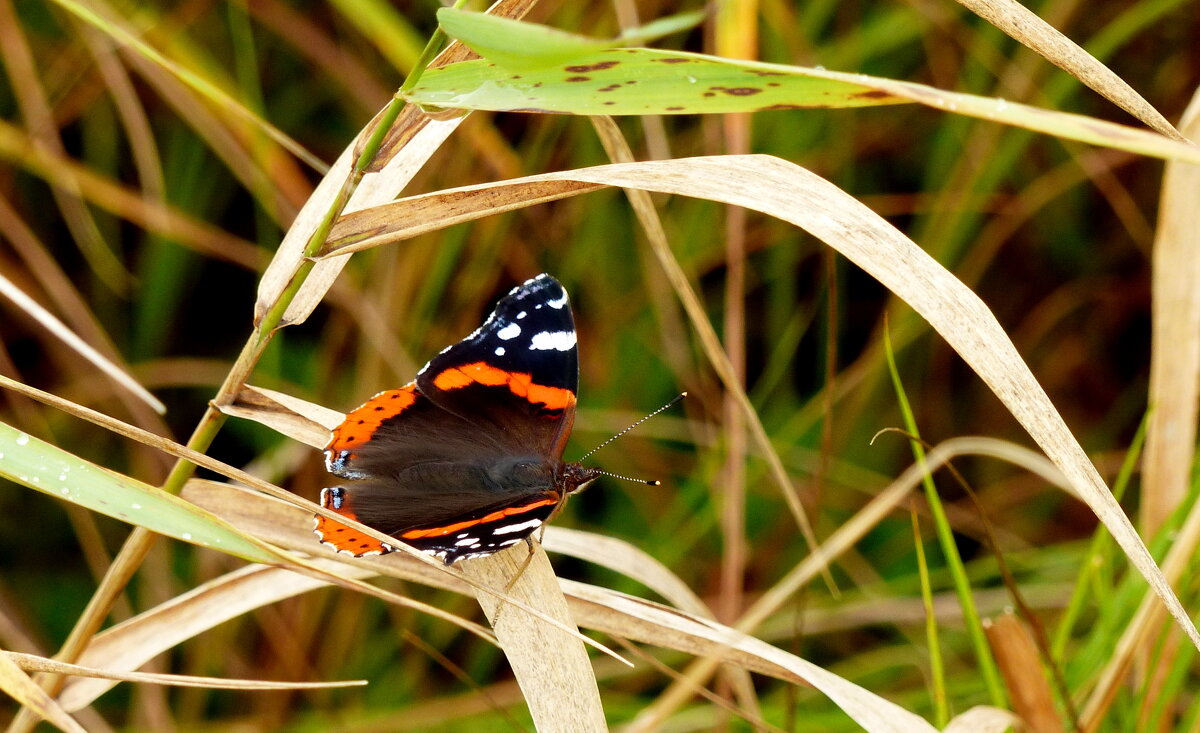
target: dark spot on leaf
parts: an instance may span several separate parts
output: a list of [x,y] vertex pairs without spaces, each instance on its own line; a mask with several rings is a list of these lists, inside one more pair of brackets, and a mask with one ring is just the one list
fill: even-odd
[[685,109],[685,107],[679,106],[670,106],[665,108],[666,111],[681,111]]
[[613,101],[606,101],[602,103],[604,104],[603,105],[609,106],[617,104]]
[[614,67],[620,63],[616,61],[606,61],[588,65],[577,65],[564,67],[567,72],[579,73],[604,70]]
[[795,104],[776,104],[758,108],[758,111],[786,110],[806,108],[804,106]]
[[611,84],[596,91],[600,92],[610,92],[621,88],[621,84]]
[[749,69],[749,73],[762,77],[771,76],[785,76],[784,72],[761,70]]
[[768,82],[767,86],[772,87],[777,87],[781,86],[780,83],[776,82]]
[[565,81],[570,82],[581,82],[590,81],[590,77],[586,76],[574,76],[565,78]]
[[749,96],[763,92],[762,88],[752,87],[735,87],[733,88],[727,88],[722,90],[725,94],[733,96]]
[[637,80],[628,80],[624,83],[627,85],[632,85],[638,83]]
[[706,92],[702,95],[705,97],[711,97],[715,96],[715,92]]
[[689,63],[693,60],[688,58],[674,57],[669,57],[665,58],[655,59],[655,60],[661,63],[670,64]]
[[871,99],[885,98],[890,96],[890,94],[881,90],[869,90],[867,91],[859,92],[852,95],[854,98]]

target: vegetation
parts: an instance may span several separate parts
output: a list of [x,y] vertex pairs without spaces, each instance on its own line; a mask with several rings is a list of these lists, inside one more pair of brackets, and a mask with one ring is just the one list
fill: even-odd
[[[1200,537],[1192,471],[1200,364],[1200,259],[1195,250],[1199,152],[1190,58],[1197,21],[1178,0],[1132,4],[941,4],[728,2],[709,9],[673,2],[562,3],[503,0],[493,9],[365,0],[291,5],[275,0],[165,4],[0,0],[0,502],[0,685],[11,730],[176,730],[917,730],[1200,730],[1194,556]],[[406,384],[429,357],[472,330],[502,292],[544,270],[570,291],[580,336],[581,402],[567,459],[575,459],[684,389],[689,398],[588,459],[615,473],[661,480],[661,487],[604,479],[568,503],[532,556],[523,547],[451,568],[407,552],[359,561],[325,551],[311,534],[313,501],[328,482],[319,449],[342,414],[378,391]]]

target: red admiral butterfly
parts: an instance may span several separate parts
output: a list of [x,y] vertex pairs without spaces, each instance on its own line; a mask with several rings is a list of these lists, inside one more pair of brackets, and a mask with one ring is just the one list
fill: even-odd
[[[476,332],[434,357],[408,386],[380,393],[347,415],[324,449],[328,471],[351,481],[348,485],[322,489],[320,505],[380,531],[447,562],[487,555],[520,542],[548,520],[569,494],[578,491],[601,474],[601,470],[561,461],[573,423],[578,381],[578,355],[573,318],[565,289],[552,277],[544,273],[511,290]],[[317,515],[315,532],[324,544],[356,556],[387,553],[396,549],[336,521]]]

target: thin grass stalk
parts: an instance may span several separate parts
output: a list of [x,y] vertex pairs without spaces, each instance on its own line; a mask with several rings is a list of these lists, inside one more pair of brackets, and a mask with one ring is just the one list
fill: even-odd
[[939,728],[944,728],[949,720],[949,712],[945,678],[944,664],[941,651],[936,613],[934,608],[928,568],[916,509],[914,505],[910,511],[923,606],[926,614],[926,636],[929,654],[932,695],[934,706],[934,724]]
[[[971,592],[970,581],[954,540],[953,532],[930,473],[926,471],[922,480],[941,548],[951,574],[963,613],[964,622],[991,704],[1001,708],[1006,707],[1006,700],[998,669],[987,642],[986,635]],[[885,326],[884,333],[885,353],[899,408],[908,432],[919,437],[917,425],[901,381]],[[925,450],[918,440],[910,440],[914,456],[919,465],[924,465],[926,457]]]
[[[391,123],[395,121],[405,103],[395,96],[379,117],[356,158],[353,171],[307,244],[305,250],[305,259],[299,262],[290,282],[263,318],[258,322],[225,380],[209,404],[186,445],[188,449],[200,453],[206,452],[227,418],[218,407],[232,402],[266,350],[287,309],[315,264],[312,258],[322,246],[330,228],[342,211],[379,149]],[[59,661],[69,663],[76,661],[99,630],[112,607],[144,560],[157,539],[157,535],[137,526],[127,538],[55,658]],[[175,464],[160,489],[176,495],[194,474],[197,465],[181,458]],[[10,733],[27,733],[37,720],[23,707],[10,727]],[[37,680],[51,696],[58,695],[67,679],[60,675],[44,675]],[[434,34],[429,46],[444,40],[446,36]],[[427,63],[436,52],[434,48],[432,53],[424,53],[421,58]],[[422,67],[413,73],[419,77]]]
[[[680,300],[712,366],[726,388],[737,400],[745,416],[752,435],[760,448],[810,551],[815,552],[819,545],[795,488],[749,397],[736,378],[733,369],[705,312],[681,265],[671,250],[663,227],[649,194],[641,189],[625,189],[626,193],[645,233],[651,249]],[[619,129],[611,117],[591,117],[591,121],[610,159],[617,163],[633,162],[633,155]],[[836,586],[826,567],[822,573],[828,587],[833,590]]]
[[[1200,222],[1200,210],[1193,204],[1200,191],[1200,167],[1170,161],[1166,166],[1152,259],[1152,335],[1150,359],[1150,404],[1153,409],[1149,419],[1139,516],[1143,536],[1153,536],[1188,493],[1195,453],[1197,415],[1200,411],[1200,239],[1196,235]],[[1167,669],[1173,667],[1171,659],[1179,644],[1168,643],[1162,660],[1152,666],[1148,662],[1147,651],[1143,651],[1142,673],[1148,676],[1147,694],[1152,708]],[[1186,135],[1200,134],[1200,90],[1196,91],[1179,125]]]

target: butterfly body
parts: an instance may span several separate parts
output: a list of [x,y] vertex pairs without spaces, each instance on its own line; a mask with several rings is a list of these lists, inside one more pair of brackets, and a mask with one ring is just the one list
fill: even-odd
[[[565,289],[549,275],[540,275],[513,289],[474,333],[435,356],[409,385],[378,394],[352,412],[333,433],[325,451],[327,468],[350,483],[322,490],[321,505],[452,563],[461,559],[486,555],[522,541],[550,518],[568,496],[596,478],[600,471],[561,461],[573,422],[578,379],[578,359],[574,325]],[[354,555],[385,553],[395,549],[337,521],[317,515],[315,530],[323,543]]]

